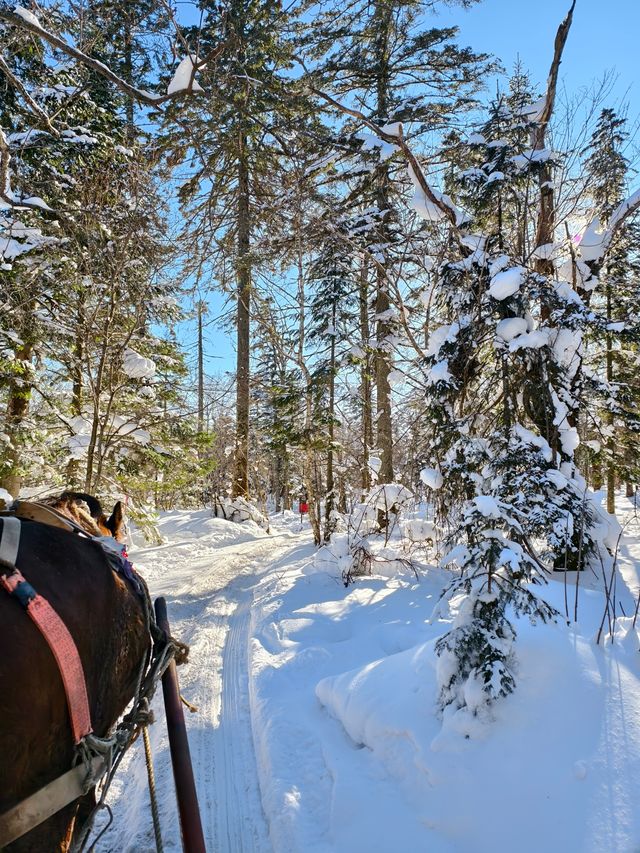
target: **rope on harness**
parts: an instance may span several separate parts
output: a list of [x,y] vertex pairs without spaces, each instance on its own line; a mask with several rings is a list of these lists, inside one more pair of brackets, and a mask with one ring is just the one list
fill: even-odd
[[163,853],[163,845],[162,840],[158,806],[156,793],[155,778],[150,740],[147,725],[142,730],[145,754],[149,790],[156,847],[157,853]]

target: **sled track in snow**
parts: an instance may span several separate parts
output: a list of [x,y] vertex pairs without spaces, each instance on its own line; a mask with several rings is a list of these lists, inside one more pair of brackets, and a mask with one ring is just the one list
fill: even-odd
[[[199,709],[196,714],[185,713],[207,850],[213,853],[273,853],[262,808],[250,715],[248,680],[248,639],[252,594],[257,575],[295,543],[275,537],[220,547],[192,549],[184,542],[190,553],[173,552],[171,570],[157,563],[147,571],[152,595],[166,596],[173,633],[190,645],[189,663],[179,669],[182,694]],[[147,826],[148,798],[141,755],[133,755],[121,772],[125,780],[115,799],[115,825],[97,849],[103,853],[152,853],[154,849]],[[180,849],[171,771],[168,758],[164,713],[155,700],[158,722],[151,729],[166,851]],[[139,831],[131,825],[132,820],[141,827]]]
[[[214,771],[217,806],[217,849],[250,853],[266,853],[271,849],[266,832],[266,822],[262,812],[249,709],[247,669],[246,668],[249,619],[250,592],[246,591],[231,619],[224,649],[222,670],[223,676],[222,702],[217,742],[214,746]],[[256,808],[248,812],[246,804],[254,802]]]

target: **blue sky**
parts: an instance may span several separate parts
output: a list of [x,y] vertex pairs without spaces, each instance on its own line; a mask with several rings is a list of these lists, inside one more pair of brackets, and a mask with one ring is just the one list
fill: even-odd
[[[640,70],[638,36],[640,29],[640,0],[577,0],[572,27],[568,37],[561,69],[561,76],[569,93],[578,93],[609,70],[615,69],[618,75],[614,94],[619,100],[627,94],[630,106],[630,117],[640,114]],[[500,58],[507,71],[511,70],[518,56],[535,81],[544,87],[553,51],[553,43],[557,29],[569,9],[570,0],[484,0],[466,11],[454,7],[447,9],[436,17],[436,25],[456,24],[460,30],[459,41],[478,51],[490,52]]]

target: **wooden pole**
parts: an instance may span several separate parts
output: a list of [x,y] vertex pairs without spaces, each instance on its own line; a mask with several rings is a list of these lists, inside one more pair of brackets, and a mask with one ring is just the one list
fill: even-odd
[[[206,853],[195,783],[182,706],[175,662],[172,660],[162,679],[162,684],[170,749],[180,821],[182,841],[184,853]],[[165,597],[158,597],[155,602],[156,619],[159,627],[169,635],[169,625]]]

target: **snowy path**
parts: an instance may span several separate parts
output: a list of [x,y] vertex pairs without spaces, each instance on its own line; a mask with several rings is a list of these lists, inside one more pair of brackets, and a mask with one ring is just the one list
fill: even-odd
[[[147,580],[153,597],[165,595],[173,633],[190,645],[189,663],[179,670],[182,692],[199,710],[192,715],[185,711],[207,849],[219,853],[270,853],[271,847],[259,791],[249,708],[247,661],[247,644],[253,587],[268,565],[296,545],[302,538],[287,531],[272,536],[224,546],[214,534],[196,539],[186,537],[169,548],[162,546],[133,551],[133,558]],[[97,850],[141,853],[155,849],[152,838],[144,762],[139,747],[135,747],[115,783],[109,798],[114,812],[114,823]],[[181,849],[163,709],[157,695],[154,706],[158,723],[150,728],[166,850]]]

